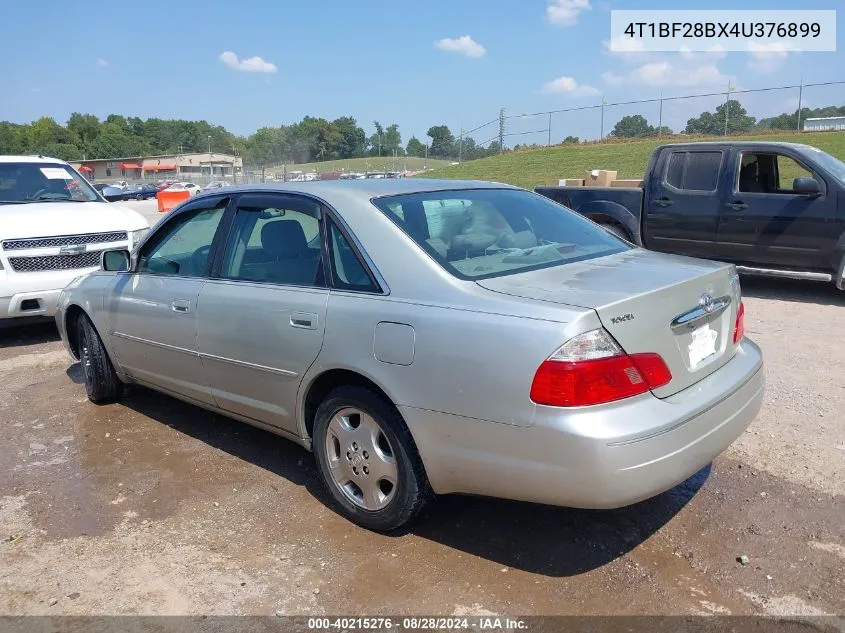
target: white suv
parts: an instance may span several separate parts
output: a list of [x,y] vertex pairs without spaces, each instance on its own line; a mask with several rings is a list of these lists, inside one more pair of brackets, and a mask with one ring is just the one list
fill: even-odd
[[75,278],[99,268],[101,251],[116,248],[132,248],[149,229],[148,221],[140,214],[128,207],[107,202],[87,181],[64,161],[52,158],[23,156],[0,156],[0,321],[17,317],[53,316],[60,291]]

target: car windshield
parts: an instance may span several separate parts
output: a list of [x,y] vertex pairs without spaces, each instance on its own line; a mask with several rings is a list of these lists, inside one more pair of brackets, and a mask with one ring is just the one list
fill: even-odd
[[67,165],[38,162],[22,162],[18,163],[0,163],[0,204],[65,201],[76,202],[99,202],[104,201],[87,180]]
[[818,164],[823,168],[831,175],[837,179],[841,184],[845,184],[845,163],[825,152],[816,148],[811,148],[813,151],[813,156]]
[[629,245],[588,220],[548,199],[528,191],[508,189],[477,189],[427,192],[373,199],[373,203],[434,259],[451,273],[462,279],[480,279],[511,274],[614,254],[630,249]]

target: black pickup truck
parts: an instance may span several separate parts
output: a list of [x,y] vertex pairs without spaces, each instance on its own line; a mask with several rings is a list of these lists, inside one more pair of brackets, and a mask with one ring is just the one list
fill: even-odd
[[764,275],[833,281],[839,289],[845,289],[845,163],[809,145],[771,142],[704,142],[658,146],[652,155],[641,188],[537,186],[536,191],[580,213],[627,240],[652,250],[734,262],[741,271]]

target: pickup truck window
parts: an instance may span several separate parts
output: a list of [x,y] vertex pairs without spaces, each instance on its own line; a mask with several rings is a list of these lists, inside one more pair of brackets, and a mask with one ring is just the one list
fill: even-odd
[[795,178],[802,177],[816,178],[813,173],[794,159],[783,154],[754,152],[742,153],[738,181],[738,191],[749,193],[793,194],[793,182]]
[[722,155],[722,151],[681,151],[672,153],[668,161],[665,182],[676,189],[680,190],[710,192],[716,190]]

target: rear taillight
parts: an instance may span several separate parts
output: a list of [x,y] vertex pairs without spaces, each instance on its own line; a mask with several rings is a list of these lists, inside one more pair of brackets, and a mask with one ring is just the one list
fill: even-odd
[[606,331],[599,329],[576,336],[562,346],[537,369],[530,392],[531,400],[538,404],[562,407],[586,406],[610,402],[641,394],[669,383],[672,378],[670,371],[659,354],[648,353],[627,355]]
[[734,332],[733,339],[734,345],[740,342],[744,335],[744,304],[740,301],[736,316]]

